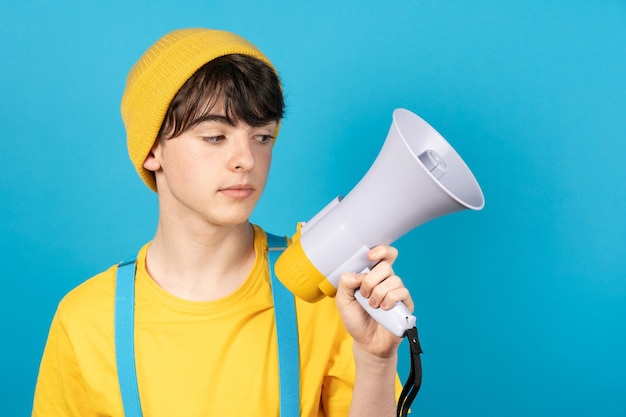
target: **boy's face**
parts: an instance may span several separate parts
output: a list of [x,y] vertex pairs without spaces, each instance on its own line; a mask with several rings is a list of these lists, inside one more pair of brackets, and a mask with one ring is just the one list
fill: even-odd
[[253,127],[241,122],[234,125],[228,122],[223,113],[216,109],[201,122],[176,137],[156,142],[150,154],[144,163],[145,168],[155,172],[161,215],[172,216],[180,220],[188,219],[192,227],[201,227],[202,223],[216,225],[236,225],[247,221],[263,190],[268,176],[272,153],[273,143],[272,137],[277,125],[275,121],[260,127]]

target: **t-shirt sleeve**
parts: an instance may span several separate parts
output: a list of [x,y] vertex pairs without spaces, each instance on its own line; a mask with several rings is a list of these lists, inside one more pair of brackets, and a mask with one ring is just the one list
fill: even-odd
[[71,341],[62,322],[61,313],[57,310],[52,322],[41,363],[35,391],[32,417],[57,417],[90,416],[88,399],[84,383]]
[[322,404],[326,417],[344,417],[348,415],[350,407],[354,385],[354,374],[355,372],[351,337],[344,330],[338,333],[337,340],[336,349],[329,359],[329,366],[323,383],[322,392]]

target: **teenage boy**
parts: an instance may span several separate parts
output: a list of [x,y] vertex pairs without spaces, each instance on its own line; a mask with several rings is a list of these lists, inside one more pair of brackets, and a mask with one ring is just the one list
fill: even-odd
[[[231,33],[204,29],[182,29],[167,34],[147,50],[129,73],[121,109],[126,131],[130,158],[143,181],[158,194],[159,220],[154,239],[139,250],[136,261],[134,313],[134,339],[137,380],[143,415],[152,417],[257,415],[276,416],[279,412],[279,377],[275,319],[267,257],[267,241],[264,231],[247,220],[265,187],[276,137],[285,107],[279,77],[268,59],[253,44]],[[398,252],[390,246],[377,246],[369,252],[370,259],[379,263],[367,274],[344,273],[335,296],[312,304],[296,299],[300,364],[300,416],[395,416],[397,350],[401,341],[368,316],[353,296],[358,287],[374,307],[389,308],[401,300],[412,310],[411,295],[391,269]],[[124,416],[117,371],[114,326],[116,265],[78,286],[61,301],[53,321],[40,368],[34,402],[33,416]]]

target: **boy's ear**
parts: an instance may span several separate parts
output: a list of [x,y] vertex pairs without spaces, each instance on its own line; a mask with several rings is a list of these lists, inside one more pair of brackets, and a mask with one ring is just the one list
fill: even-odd
[[160,150],[160,144],[158,140],[157,140],[143,162],[143,167],[147,170],[154,172],[158,171],[161,167],[160,161],[157,156]]

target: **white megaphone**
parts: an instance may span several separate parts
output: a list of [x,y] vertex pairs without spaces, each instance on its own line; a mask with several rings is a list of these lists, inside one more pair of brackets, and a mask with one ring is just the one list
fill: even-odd
[[[388,245],[418,226],[437,217],[465,209],[480,210],[484,205],[484,198],[479,185],[464,161],[440,134],[421,118],[406,109],[396,109],[393,113],[393,122],[385,142],[377,158],[366,174],[345,198],[337,197],[309,221],[300,224],[289,246],[276,262],[275,273],[284,285],[297,296],[312,303],[324,296],[335,296],[340,274],[346,272],[364,272],[373,267],[366,255],[371,248],[383,244]],[[415,320],[403,303],[398,303],[390,310],[370,308],[366,299],[357,291],[355,297],[369,314],[396,336],[403,337],[406,330],[414,328]]]

